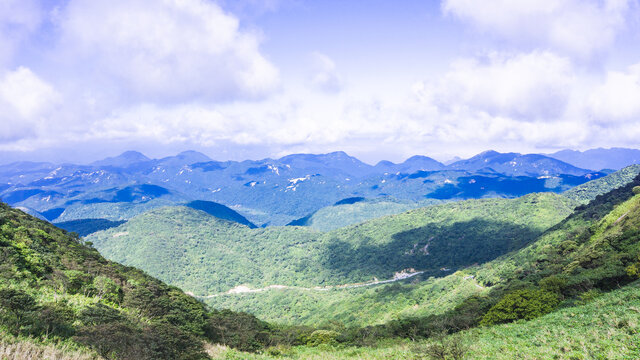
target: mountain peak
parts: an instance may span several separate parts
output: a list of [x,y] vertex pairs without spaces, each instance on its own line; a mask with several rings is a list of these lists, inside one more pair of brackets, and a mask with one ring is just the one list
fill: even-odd
[[126,151],[119,155],[114,157],[109,157],[102,160],[97,161],[91,164],[95,166],[110,166],[121,167],[130,165],[141,162],[150,161],[148,157],[137,151],[131,151]]

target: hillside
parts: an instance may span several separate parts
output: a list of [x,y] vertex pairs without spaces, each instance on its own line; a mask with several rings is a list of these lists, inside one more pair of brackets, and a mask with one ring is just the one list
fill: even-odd
[[[630,183],[601,196],[587,205],[578,207],[572,215],[544,233],[534,242],[518,251],[440,279],[429,280],[431,291],[424,284],[390,285],[380,289],[382,293],[396,293],[389,298],[405,297],[409,289],[418,290],[429,297],[421,299],[428,305],[433,293],[456,292],[455,277],[475,282],[481,287],[474,293],[459,292],[444,303],[446,309],[421,315],[409,314],[373,327],[352,329],[335,326],[346,338],[345,343],[367,344],[372,347],[315,348],[307,347],[283,348],[280,353],[295,359],[343,359],[428,358],[438,353],[451,355],[455,351],[471,359],[497,358],[566,359],[629,359],[638,357],[638,337],[640,286],[636,280],[640,275],[640,175]],[[357,313],[361,298],[353,297],[341,305],[353,304],[349,310]],[[241,356],[233,351],[220,349],[221,356]],[[384,341],[390,337],[412,341]],[[269,358],[265,356],[247,357],[256,359]],[[449,281],[454,287],[442,286]]]
[[356,359],[429,359],[434,350],[439,349],[449,350],[458,348],[463,354],[465,359],[492,359],[501,360],[524,359],[600,359],[623,360],[640,358],[640,353],[637,344],[640,339],[638,328],[640,317],[637,311],[631,310],[640,308],[640,284],[636,282],[617,290],[593,297],[586,297],[573,306],[568,306],[534,320],[473,329],[443,338],[436,337],[430,340],[411,340],[385,341],[362,347],[309,347],[305,346],[279,348],[279,355],[273,356],[243,353],[227,348],[220,348],[214,359],[240,358],[249,360],[286,358],[291,359],[321,360]]
[[[356,198],[348,198],[336,203],[334,205],[322,208],[311,214],[291,222],[288,226],[306,226],[321,231],[329,231],[366,221],[372,219],[390,215],[398,214],[409,210],[434,204],[440,202],[436,200],[427,200],[419,202],[403,201],[387,198],[372,199]],[[357,201],[344,201],[350,199],[362,199]]]
[[197,200],[187,203],[186,206],[194,209],[203,211],[217,218],[234,222],[247,226],[251,228],[256,228],[256,225],[251,222],[241,215],[235,211],[223,205],[214,202]]
[[[136,269],[108,261],[87,243],[47,223],[0,203],[0,347],[5,350],[1,356],[9,355],[6,351],[18,351],[17,358],[27,358],[39,353],[80,353],[77,358],[96,358],[100,356],[111,359],[207,359],[204,346],[205,342],[222,342],[220,331],[227,331],[225,323],[233,319],[239,323],[247,323],[245,331],[268,330],[268,326],[245,314],[210,311],[202,304],[175,287],[169,286]],[[235,330],[229,329],[225,336],[233,335]],[[254,339],[254,346],[261,346],[259,340]]]
[[[325,293],[295,292],[272,292],[266,293],[217,296],[206,301],[214,306],[246,310],[263,316],[267,319],[291,322],[320,323],[328,319],[338,320],[348,324],[352,323],[362,325],[385,322],[395,318],[423,316],[445,312],[451,310],[467,297],[476,293],[485,293],[497,285],[522,286],[523,274],[532,273],[528,281],[537,282],[545,272],[557,273],[558,269],[548,266],[562,262],[567,266],[574,260],[574,251],[581,247],[583,256],[588,256],[591,243],[580,244],[574,237],[586,237],[590,232],[600,236],[589,240],[596,244],[602,236],[614,236],[617,227],[625,223],[633,213],[629,213],[619,221],[617,220],[628,211],[627,205],[619,203],[633,195],[631,188],[640,184],[637,176],[635,182],[605,194],[587,206],[578,207],[575,213],[562,223],[547,231],[532,244],[506,257],[502,257],[479,267],[472,267],[441,279],[431,279],[424,282],[416,282],[411,279],[402,284],[398,283],[381,287],[356,289]],[[600,251],[611,258],[585,265],[583,275],[573,277],[573,282],[587,282],[583,285],[571,284],[587,289],[604,286],[593,279],[617,272],[624,279],[624,267],[619,265],[621,253],[629,252],[606,248]],[[603,216],[616,226],[606,231],[594,229]],[[290,312],[277,310],[284,305]],[[623,259],[629,260],[634,255],[624,255]],[[637,195],[631,202],[639,200]],[[616,204],[618,209],[611,212]],[[588,276],[587,280],[579,277]]]
[[631,165],[606,176],[577,186],[564,192],[563,195],[571,199],[579,202],[585,204],[594,199],[599,195],[605,194],[612,190],[623,186],[632,181],[640,172],[640,165]]
[[[163,280],[199,295],[217,294],[242,285],[255,288],[277,285],[312,287],[366,282],[375,279],[390,279],[403,270],[412,269],[423,271],[422,277],[445,275],[450,271],[476,263],[488,261],[525,245],[546,229],[569,215],[575,204],[561,196],[553,194],[533,194],[517,199],[497,199],[475,200],[432,206],[374,220],[325,233],[301,227],[254,229],[214,218],[202,212],[183,207],[162,208],[143,214],[116,228],[93,234],[87,238],[107,257],[126,264],[140,267]],[[267,316],[285,316],[286,307]]]

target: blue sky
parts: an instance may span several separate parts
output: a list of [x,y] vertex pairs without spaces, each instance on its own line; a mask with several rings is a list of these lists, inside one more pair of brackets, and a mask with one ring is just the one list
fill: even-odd
[[267,0],[1,0],[0,7],[0,155],[3,161],[34,160],[87,162],[133,148],[155,158],[188,149],[199,150],[216,159],[266,158],[301,152],[323,153],[341,149],[370,163],[383,159],[399,161],[417,153],[445,160],[453,156],[469,156],[487,149],[524,152],[549,152],[565,148],[581,149],[617,146],[640,148],[640,6],[637,0],[444,0],[440,1],[394,0],[343,1]]

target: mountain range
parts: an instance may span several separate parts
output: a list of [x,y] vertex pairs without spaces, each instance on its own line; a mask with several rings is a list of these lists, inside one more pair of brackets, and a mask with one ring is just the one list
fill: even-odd
[[501,153],[490,151],[446,165],[425,156],[414,156],[399,164],[384,161],[372,166],[342,152],[323,154],[295,154],[276,159],[233,161],[216,161],[199,152],[189,151],[159,159],[152,159],[133,150],[118,156],[104,159],[87,165],[20,162],[0,166],[0,198],[13,206],[18,206],[35,215],[57,223],[88,219],[122,221],[156,207],[188,204],[194,201],[206,201],[223,205],[256,226],[284,225],[305,217],[347,198],[360,197],[370,201],[381,199],[416,207],[425,202],[495,197],[516,197],[539,191],[562,192],[582,183],[604,176],[608,172],[599,172],[581,168],[551,157],[537,154]]

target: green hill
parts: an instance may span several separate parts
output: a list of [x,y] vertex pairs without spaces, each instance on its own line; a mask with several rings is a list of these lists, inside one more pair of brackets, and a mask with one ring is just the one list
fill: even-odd
[[[75,359],[104,357],[110,359],[206,359],[205,343],[223,341],[221,331],[225,337],[236,336],[235,330],[227,328],[226,323],[232,321],[244,327],[243,332],[266,331],[264,339],[268,338],[269,326],[246,314],[211,311],[204,305],[175,287],[169,286],[132,267],[128,267],[106,260],[87,243],[47,223],[0,203],[0,340],[1,356],[18,359],[59,356],[71,356]],[[259,339],[253,338],[253,343],[247,342],[244,347],[262,346]]]
[[[526,245],[546,229],[570,214],[575,203],[561,196],[548,193],[528,195],[517,199],[495,199],[473,200],[428,207],[378,219],[326,233],[321,233],[305,227],[277,227],[254,229],[212,217],[207,214],[184,207],[162,208],[145,213],[116,228],[93,234],[87,238],[107,257],[126,264],[140,267],[163,280],[199,295],[218,294],[242,285],[252,288],[261,288],[276,285],[304,287],[333,286],[394,278],[398,272],[424,271],[417,277],[443,276],[458,268],[488,261]],[[301,317],[294,313],[287,315],[286,307],[274,312],[267,311],[274,304],[253,304],[263,309],[254,313],[271,318]],[[236,308],[229,299],[225,305]]]
[[604,177],[584,183],[564,192],[563,195],[578,202],[585,204],[594,199],[599,195],[602,195],[610,191],[623,186],[632,181],[640,172],[640,165],[631,165]]
[[397,214],[410,210],[439,203],[441,201],[435,200],[429,200],[418,202],[406,201],[402,201],[389,198],[382,198],[378,199],[364,199],[360,201],[345,201],[339,202],[334,205],[322,208],[311,214],[303,218],[294,221],[289,224],[291,226],[307,226],[320,231],[330,231],[376,218]]

